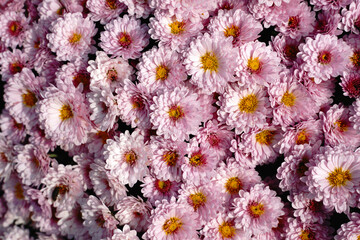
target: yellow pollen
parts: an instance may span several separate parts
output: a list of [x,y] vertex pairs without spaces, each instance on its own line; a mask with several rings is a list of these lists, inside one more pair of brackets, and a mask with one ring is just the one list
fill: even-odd
[[357,240],[360,240],[360,235],[358,235],[357,238]]
[[336,168],[331,172],[327,178],[327,179],[329,183],[332,187],[345,186],[348,180],[349,181],[352,179],[350,171],[348,170],[344,171],[340,166],[340,168]]
[[245,97],[241,99],[238,105],[239,105],[239,110],[242,112],[249,113],[253,113],[256,111],[258,104],[258,100],[255,94],[250,94]]
[[233,238],[235,235],[236,234],[235,229],[233,225],[234,224],[232,224],[228,222],[223,222],[220,226],[219,224],[219,228],[218,230],[222,237],[223,238]]
[[120,34],[118,38],[118,41],[122,47],[126,48],[130,45],[132,41],[130,35],[125,32],[124,32],[120,33]]
[[308,230],[302,230],[300,236],[299,236],[301,240],[315,240],[315,235],[312,231],[307,229]]
[[156,70],[156,80],[162,80],[162,81],[167,79],[169,71],[169,70],[166,66],[162,65],[161,65],[157,67]]
[[269,145],[271,144],[273,139],[274,139],[275,131],[268,130],[264,130],[256,134],[255,138],[258,143],[265,145]]
[[224,35],[225,37],[229,37],[231,36],[235,38],[239,36],[240,32],[239,29],[240,28],[234,25],[230,26],[232,27],[227,27],[224,31]]
[[35,106],[35,105],[37,101],[36,95],[32,92],[28,90],[26,91],[28,92],[21,95],[22,97],[23,104],[28,107],[32,107]]
[[355,51],[351,57],[350,58],[351,61],[355,67],[359,68],[360,66],[360,49],[359,51]]
[[342,120],[339,120],[334,123],[338,128],[338,129],[340,132],[344,132],[347,131],[348,127],[348,123],[346,121]]
[[167,219],[163,225],[162,228],[166,235],[170,235],[175,233],[181,228],[183,224],[179,218],[175,217],[170,217],[172,218]]
[[175,166],[178,158],[180,156],[176,153],[178,152],[172,151],[167,151],[163,156],[163,161],[165,161],[166,162],[168,166]]
[[106,5],[112,10],[113,10],[117,9],[116,0],[106,0]]
[[190,194],[189,198],[190,202],[193,207],[196,212],[198,208],[205,205],[207,199],[205,195],[203,193],[199,192],[198,193],[192,194]]
[[69,41],[71,44],[75,44],[79,42],[81,39],[82,35],[78,33],[72,33],[74,34],[70,37]]
[[232,177],[228,179],[225,185],[226,190],[231,194],[238,194],[240,189],[242,189],[242,183],[238,177]]
[[258,218],[262,215],[264,214],[265,210],[263,204],[259,203],[255,203],[251,204],[249,208],[250,212],[250,215],[254,218]]
[[124,157],[125,163],[126,161],[129,165],[133,165],[136,162],[137,158],[137,156],[135,152],[131,150],[132,151],[130,151],[126,153],[125,153]]
[[73,113],[71,107],[69,105],[65,104],[65,106],[64,104],[60,110],[60,115],[59,115],[61,120],[64,121],[73,117]]
[[25,198],[23,193],[23,189],[21,183],[18,183],[14,186],[15,190],[15,197],[18,199],[23,200]]
[[318,62],[321,64],[326,65],[324,64],[329,64],[331,62],[332,58],[332,57],[331,53],[326,51],[322,51],[318,56]]
[[176,121],[184,116],[184,113],[181,107],[179,106],[174,106],[170,108],[168,112],[169,116],[171,120]]
[[197,154],[193,154],[191,158],[189,160],[190,166],[191,164],[194,168],[195,167],[199,166],[203,164],[203,156],[199,153],[195,153]]
[[261,68],[261,64],[258,57],[254,58],[250,57],[252,58],[248,59],[248,64],[247,66],[250,72],[253,73],[258,72]]
[[169,25],[171,32],[171,34],[177,35],[182,33],[183,31],[184,33],[185,27],[184,29],[185,23],[186,22],[173,21],[175,22],[170,23]]
[[295,103],[296,98],[294,94],[287,91],[286,91],[283,96],[281,100],[281,104],[282,102],[285,106],[292,107],[296,104]]
[[213,52],[206,52],[202,57],[201,55],[200,61],[201,59],[202,67],[200,67],[206,71],[209,70],[211,72],[218,72],[218,66],[219,68],[218,60],[216,56]]
[[301,130],[298,134],[296,138],[296,143],[297,145],[308,144],[309,142],[308,136],[305,130]]

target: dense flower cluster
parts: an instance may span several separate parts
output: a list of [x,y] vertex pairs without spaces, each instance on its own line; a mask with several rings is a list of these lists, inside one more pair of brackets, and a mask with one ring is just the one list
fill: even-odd
[[[176,240],[260,240],[360,239],[360,56],[360,0],[179,0],[6,0],[0,2],[0,67],[4,101],[0,118],[0,238],[15,240],[37,239]],[[336,225],[330,224],[332,214],[349,218]]]

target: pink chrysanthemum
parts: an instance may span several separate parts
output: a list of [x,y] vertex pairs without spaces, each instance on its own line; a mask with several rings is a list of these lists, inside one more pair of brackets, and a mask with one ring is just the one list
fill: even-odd
[[30,232],[29,229],[25,228],[22,226],[15,225],[5,229],[4,230],[3,235],[4,239],[21,240],[34,240],[34,238],[30,236]]
[[25,138],[27,133],[26,130],[25,125],[22,124],[17,122],[8,112],[8,111],[4,109],[1,114],[0,117],[0,126],[2,135],[8,140],[15,144],[22,142]]
[[272,5],[279,6],[284,3],[288,3],[291,1],[289,0],[259,0],[257,1],[261,4],[265,4],[269,7],[274,6]]
[[32,27],[28,30],[26,31],[25,35],[24,44],[23,42],[24,51],[28,56],[30,60],[31,61],[35,61],[36,56],[42,51],[46,51],[47,46],[48,42],[46,38],[46,36],[48,32],[48,30],[43,22],[38,22],[40,23],[33,23]]
[[54,84],[54,81],[56,77],[56,73],[58,69],[59,69],[61,65],[59,61],[56,60],[56,57],[48,48],[39,52],[37,55],[35,60],[34,61],[34,69],[38,72],[40,76],[45,77],[48,81],[48,83]]
[[289,218],[288,220],[289,224],[288,228],[286,230],[286,239],[290,240],[307,239],[315,239],[328,240],[332,239],[332,235],[333,229],[328,226],[328,224],[311,223],[307,223],[301,222],[300,218]]
[[282,209],[284,205],[279,197],[276,196],[276,192],[271,190],[266,185],[266,187],[262,184],[258,184],[251,188],[249,192],[242,190],[239,191],[239,196],[241,197],[235,199],[233,203],[234,207],[233,213],[235,218],[235,222],[238,226],[242,227],[255,235],[268,232],[273,228],[277,227],[279,221],[278,218],[283,215],[284,215],[284,211]]
[[355,71],[359,73],[360,71],[360,40],[358,35],[354,34],[351,34],[344,37],[344,41],[352,48],[352,53],[350,57],[350,63],[348,67],[349,69],[349,71]]
[[236,80],[233,76],[236,63],[232,60],[236,58],[237,54],[235,50],[232,46],[231,39],[226,38],[223,36],[212,36],[206,33],[206,34],[195,39],[190,44],[189,50],[185,54],[184,64],[187,70],[188,74],[192,75],[189,83],[196,85],[205,92],[209,94],[216,92],[222,93],[225,89],[228,82],[233,82]]
[[319,34],[323,34],[338,35],[342,34],[343,31],[338,29],[338,24],[339,24],[341,20],[341,15],[337,12],[339,11],[335,10],[331,9],[331,10],[319,12],[316,18],[313,35]]
[[138,74],[138,80],[147,88],[150,93],[161,90],[165,88],[172,89],[179,85],[188,78],[186,72],[178,53],[171,50],[165,47],[158,48],[154,47],[150,51],[146,52],[142,55],[142,59],[137,67],[139,69]]
[[252,164],[254,166],[258,165],[262,165],[270,162],[274,162],[278,155],[279,149],[277,145],[281,138],[280,131],[279,129],[272,125],[266,125],[262,128],[252,128],[249,132],[245,133],[241,136],[241,141],[238,146],[245,154],[249,154],[251,156]]
[[8,50],[1,53],[0,52],[0,57],[1,71],[2,81],[6,81],[16,74],[21,72],[26,67],[30,68],[31,66],[28,62],[28,55],[20,50],[15,48],[12,52]]
[[206,121],[212,117],[210,113],[203,111],[204,107],[198,94],[192,90],[186,87],[176,87],[173,91],[165,90],[164,93],[153,97],[153,103],[150,107],[151,112],[150,115],[150,120],[153,125],[153,129],[157,129],[156,133],[159,135],[164,135],[164,139],[181,140],[189,139],[189,134],[196,134],[202,121]]
[[261,179],[258,173],[255,169],[251,168],[245,168],[241,166],[236,162],[234,163],[227,163],[229,164],[220,163],[220,166],[216,170],[216,174],[212,180],[212,184],[214,184],[214,191],[219,198],[221,198],[225,204],[223,205],[226,207],[231,206],[232,200],[238,196],[240,190],[249,191],[251,187],[252,187],[256,184],[260,183]]
[[171,197],[177,197],[179,188],[180,188],[180,183],[174,181],[158,179],[158,178],[151,176],[153,175],[149,175],[144,178],[141,191],[143,194],[143,196],[147,198],[150,203],[154,205],[155,201],[165,199],[169,201],[170,201]]
[[[360,74],[357,72],[354,71],[350,72],[344,72],[342,77],[341,78],[341,82],[339,83],[342,88],[344,95],[355,99],[360,97]],[[359,60],[359,68],[360,66],[360,58]],[[359,52],[359,58],[360,56],[360,50]]]
[[320,120],[308,119],[310,120],[300,122],[293,127],[289,127],[285,132],[282,139],[277,143],[280,147],[279,154],[286,154],[291,152],[296,145],[301,145],[308,144],[312,146],[318,141],[321,141],[323,137],[322,134],[322,123]]
[[234,46],[240,46],[245,43],[254,41],[259,37],[259,33],[263,30],[262,25],[257,21],[249,14],[240,9],[233,11],[220,11],[218,15],[212,19],[208,27],[210,33],[218,35],[222,35],[226,37],[232,37],[232,42]]
[[271,43],[272,46],[277,53],[280,58],[281,58],[282,63],[289,67],[293,66],[295,62],[296,63],[300,61],[297,57],[297,53],[299,52],[298,46],[299,47],[300,42],[297,40],[282,35],[278,35],[274,37],[273,36]]
[[176,199],[172,198],[169,202],[165,200],[157,202],[157,206],[152,212],[151,223],[143,237],[146,240],[163,240],[170,239],[180,239],[195,240],[199,238],[196,230],[200,229],[200,225],[197,218],[198,218],[197,213],[194,212],[190,206],[184,204],[176,203]]
[[130,225],[125,225],[122,231],[119,229],[115,229],[115,231],[113,233],[112,240],[140,240],[137,236],[137,232],[135,230],[131,230],[129,226]]
[[313,39],[308,37],[305,44],[300,44],[299,48],[300,52],[296,55],[301,58],[305,62],[302,66],[303,69],[308,72],[309,77],[314,77],[315,83],[319,83],[322,81],[327,81],[332,77],[336,77],[342,73],[346,68],[349,63],[351,54],[351,49],[342,39],[338,39],[336,36],[325,34],[327,35],[319,34]]
[[348,120],[353,114],[353,109],[345,107],[341,105],[333,105],[326,113],[320,112],[320,116],[323,122],[323,128],[325,139],[325,143],[330,145],[334,147],[334,146],[342,144],[350,146],[355,148],[359,145],[360,141],[360,131],[354,128],[354,123]]
[[351,31],[355,34],[360,34],[360,1],[358,0],[354,0],[356,1],[348,1],[348,3],[352,2],[351,3],[348,10],[346,7],[341,10],[342,20],[341,18],[341,23],[339,23],[339,28],[343,29],[347,32]]
[[279,73],[281,69],[280,63],[281,59],[277,56],[276,52],[272,50],[271,46],[267,46],[262,42],[257,41],[253,42],[249,42],[242,45],[239,49],[239,55],[236,61],[237,63],[237,67],[235,70],[236,74],[241,80],[241,84],[244,85],[250,83],[255,83],[267,86],[271,83],[278,78]]
[[82,218],[84,219],[83,224],[88,231],[92,239],[103,239],[110,238],[117,227],[118,222],[112,215],[109,209],[99,200],[95,196],[91,195],[89,197],[81,206],[82,207],[81,212]]
[[144,202],[139,196],[138,198],[131,196],[129,196],[124,198],[116,204],[115,210],[117,210],[115,216],[118,220],[120,225],[128,224],[132,228],[139,232],[145,231],[148,227],[150,222],[150,212],[152,208],[151,204],[148,202]]
[[349,219],[350,221],[341,225],[341,229],[340,227],[337,231],[337,235],[333,238],[336,240],[351,239],[357,239],[360,235],[360,217],[359,213],[355,212],[352,212],[349,217]]
[[255,168],[257,163],[253,161],[252,162],[251,154],[247,153],[245,153],[243,148],[241,144],[242,139],[241,139],[239,135],[232,140],[231,141],[231,146],[229,150],[234,153],[235,157],[236,158],[231,157],[226,159],[227,164],[228,163],[232,163],[235,162],[239,164],[241,167],[248,168]]
[[152,170],[158,179],[181,182],[182,176],[181,166],[184,162],[184,158],[186,151],[186,143],[182,141],[173,141],[169,139],[164,139],[161,137],[151,140],[151,145],[152,152],[150,160]]
[[281,81],[272,85],[269,90],[270,99],[273,110],[273,124],[277,125],[279,124],[283,128],[293,124],[300,121],[309,119],[309,118],[314,116],[319,110],[314,101],[310,96],[304,86],[298,83],[290,77],[286,76],[285,71],[280,75]]
[[315,11],[324,10],[328,10],[332,9],[337,10],[350,4],[353,0],[339,0],[335,1],[319,0],[310,0],[310,4],[313,5],[314,5],[314,9]]
[[354,110],[354,114],[353,115],[349,117],[349,119],[353,124],[353,128],[358,130],[359,132],[360,130],[360,99],[357,99],[353,104],[352,106]]
[[125,133],[121,133],[119,138],[115,136],[115,140],[111,139],[107,140],[107,145],[105,146],[104,157],[106,161],[105,169],[109,170],[111,175],[118,178],[123,184],[127,184],[131,187],[139,180],[141,181],[148,171],[147,166],[148,146],[144,144],[144,137],[138,129],[137,129],[130,135],[129,131],[125,131]]
[[94,162],[94,158],[92,154],[81,152],[75,153],[74,149],[71,150],[74,151],[74,155],[70,150],[69,155],[73,156],[73,161],[77,164],[80,169],[81,174],[83,177],[83,179],[86,189],[92,189],[93,187],[89,176],[91,169],[90,165]]
[[311,166],[307,172],[305,173],[307,177],[306,182],[311,193],[314,194],[316,201],[323,201],[324,206],[335,207],[336,212],[340,213],[343,212],[349,212],[350,208],[356,206],[357,200],[359,198],[357,190],[360,184],[360,164],[359,160],[360,154],[350,150],[349,147],[342,146],[333,149],[329,146],[322,155],[321,153],[317,158],[319,159],[315,166]]
[[125,79],[131,79],[131,75],[133,74],[133,69],[126,60],[120,57],[114,58],[109,58],[106,53],[101,51],[96,51],[96,57],[95,61],[90,59],[89,63],[89,67],[87,69],[91,76],[90,89],[95,92],[98,89],[109,89],[112,93],[118,88],[122,87]]
[[80,14],[83,10],[83,7],[79,4],[79,0],[43,0],[38,5],[38,9],[39,15],[41,20],[50,25],[51,22],[58,19],[59,18],[63,17],[64,14],[69,13],[74,13],[79,12]]
[[203,240],[221,240],[225,239],[232,240],[243,240],[250,239],[250,235],[249,232],[242,228],[235,226],[235,222],[233,218],[230,217],[228,213],[223,212],[219,212],[216,216],[209,220],[201,231],[202,235],[204,236]]
[[106,24],[113,19],[119,16],[126,8],[126,6],[119,1],[113,0],[89,0],[87,1],[86,2],[86,6],[89,10],[91,15],[90,18],[94,21],[100,21],[100,23],[104,25]]
[[125,4],[127,7],[128,14],[131,16],[135,16],[137,18],[142,18],[146,19],[152,11],[153,9],[150,8],[148,1],[138,0],[119,0],[119,2]]
[[[286,1],[288,3],[290,2],[288,0],[284,1],[285,2],[281,4],[281,1],[281,0],[277,2],[282,5],[280,6],[271,3],[269,7],[264,1],[252,0],[248,1],[247,8],[248,6],[248,10],[253,16],[256,20],[260,21],[264,20],[263,23],[265,28],[276,25],[278,18],[285,10],[284,5],[286,5]],[[293,0],[291,4],[298,5],[300,2],[300,0]]]
[[140,53],[149,42],[149,37],[147,33],[148,29],[147,25],[141,24],[140,20],[136,20],[136,18],[125,15],[121,18],[119,17],[113,20],[109,23],[105,25],[105,31],[101,32],[100,40],[101,40],[99,45],[106,53],[112,55],[116,57],[121,56],[126,60],[140,57]]
[[192,21],[188,19],[183,19],[176,16],[172,16],[161,12],[155,12],[155,17],[150,18],[149,28],[149,33],[152,39],[160,40],[159,47],[166,47],[178,52],[182,50],[187,47],[193,36],[196,36],[203,28],[203,24],[199,21]]
[[46,137],[51,139],[66,150],[75,145],[77,146],[87,141],[87,134],[92,128],[89,118],[89,112],[87,107],[84,102],[85,102],[84,96],[75,89],[74,88],[70,88],[65,85],[59,89],[54,87],[50,87],[42,94],[43,100],[39,101],[37,111],[39,115],[39,121],[42,127],[45,131]]
[[240,9],[245,12],[248,12],[247,3],[248,5],[248,0],[244,1],[230,0],[217,0],[217,7],[212,15],[215,16],[221,11],[226,11],[224,12],[231,11],[235,11],[238,9]]
[[21,11],[17,12],[13,11],[6,11],[0,15],[0,37],[4,43],[6,47],[10,47],[14,50],[17,46],[22,47],[23,43],[25,36],[25,32],[29,26],[29,21]]
[[29,143],[32,144],[36,146],[42,146],[42,148],[44,148],[47,153],[49,150],[54,151],[55,147],[56,149],[56,144],[52,139],[46,138],[44,130],[42,129],[37,125],[31,129],[29,140]]
[[73,61],[77,58],[86,57],[88,53],[92,53],[95,49],[92,45],[95,41],[91,38],[96,34],[97,30],[94,23],[88,18],[83,18],[81,13],[69,13],[63,15],[65,17],[59,18],[52,23],[50,29],[51,33],[47,34],[47,38],[49,42],[49,48],[57,55],[56,59],[60,61]]
[[2,133],[0,136],[0,180],[3,181],[7,181],[11,174],[13,170],[14,164],[14,159],[15,157],[13,151],[13,147],[12,142],[7,139],[6,138]]
[[29,129],[35,125],[36,125],[38,121],[36,111],[37,104],[40,99],[40,91],[44,88],[46,83],[46,79],[41,77],[35,77],[31,70],[26,68],[20,73],[9,79],[7,83],[4,88],[5,92],[4,97],[5,105],[10,115],[12,115],[17,122],[25,125]]
[[267,118],[271,118],[271,112],[270,103],[268,99],[266,89],[262,86],[255,84],[253,84],[242,87],[238,84],[233,85],[228,87],[226,91],[223,95],[222,103],[218,112],[219,120],[225,119],[224,120],[228,126],[235,127],[235,132],[238,134],[244,131],[249,131],[249,129],[255,127],[262,128],[266,124]]

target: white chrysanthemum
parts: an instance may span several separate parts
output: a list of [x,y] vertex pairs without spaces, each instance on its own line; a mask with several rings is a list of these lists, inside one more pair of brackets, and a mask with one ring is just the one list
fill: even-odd
[[122,231],[119,229],[115,229],[115,230],[111,239],[114,240],[140,240],[137,236],[137,232],[135,230],[131,230],[129,226],[130,225],[125,225]]

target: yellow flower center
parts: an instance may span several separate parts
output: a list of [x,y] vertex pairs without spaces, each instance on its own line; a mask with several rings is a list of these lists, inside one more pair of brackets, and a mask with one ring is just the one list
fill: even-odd
[[307,134],[305,130],[301,130],[297,135],[296,139],[296,143],[297,145],[308,144],[309,142],[308,134]]
[[123,47],[126,48],[130,45],[132,41],[130,35],[125,32],[121,32],[118,38],[118,40],[119,44]]
[[216,56],[213,52],[206,52],[202,57],[201,55],[201,59],[202,67],[200,67],[206,71],[209,70],[211,72],[218,72],[218,69],[219,65],[218,60]]
[[281,100],[281,104],[282,102],[285,106],[292,107],[296,104],[295,103],[296,98],[294,94],[287,91],[286,91],[283,96]]
[[347,131],[348,127],[348,123],[344,120],[339,120],[334,123],[337,127],[340,132],[344,132]]
[[10,34],[14,36],[18,36],[21,32],[23,28],[20,23],[21,22],[16,21],[12,21],[9,23],[9,27],[8,25],[10,32]]
[[329,182],[330,186],[335,187],[341,186],[345,186],[348,180],[349,181],[352,179],[350,171],[348,170],[344,171],[340,166],[340,168],[336,168],[331,172],[327,178],[328,182]]
[[360,49],[359,51],[355,51],[351,57],[350,58],[351,61],[355,67],[359,68],[360,66]]
[[256,111],[258,104],[258,100],[255,94],[250,94],[245,97],[241,99],[238,105],[241,112],[249,113],[253,113]]
[[156,70],[156,80],[166,80],[168,76],[169,70],[166,66],[162,65],[161,65],[157,67]]
[[207,199],[205,195],[203,193],[199,192],[198,193],[192,194],[191,193],[189,197],[190,203],[193,207],[196,212],[198,208],[205,205]]
[[168,166],[175,166],[179,156],[176,151],[168,151],[164,153],[163,157],[163,161],[165,161],[166,162]]
[[249,209],[250,215],[254,218],[258,218],[262,215],[263,215],[265,211],[264,206],[263,204],[259,203],[252,203],[251,205],[250,203]]
[[184,29],[185,23],[186,22],[173,21],[175,22],[170,23],[169,25],[171,32],[171,34],[177,35],[182,33],[183,31],[184,33],[185,27]]
[[68,104],[64,104],[60,110],[60,115],[59,115],[61,120],[64,121],[73,117],[73,113],[71,108]]
[[28,107],[32,107],[35,106],[35,105],[37,101],[36,95],[32,92],[28,90],[26,91],[28,92],[21,95],[22,97],[23,104]]
[[172,218],[167,219],[163,225],[162,228],[166,235],[170,235],[175,233],[181,228],[183,224],[179,218],[175,217],[170,217]]
[[73,35],[69,38],[69,42],[72,44],[76,44],[77,43],[81,40],[82,36],[81,34],[77,33],[73,33]]
[[109,8],[113,10],[117,9],[116,0],[106,0],[106,4]]
[[176,121],[184,116],[184,113],[181,107],[179,106],[174,106],[170,108],[168,112],[169,116],[171,120]]
[[264,130],[256,134],[255,138],[258,143],[265,145],[269,145],[271,144],[273,139],[274,139],[275,131],[268,130]]
[[357,238],[357,240],[360,240],[360,235],[358,235]]
[[171,187],[171,183],[168,179],[167,181],[156,180],[155,186],[157,190],[164,194],[168,192]]
[[189,160],[190,165],[193,165],[191,166],[196,167],[202,165],[204,163],[203,160],[203,155],[199,153],[194,153],[196,154],[193,154],[191,158]]
[[220,225],[218,230],[222,237],[223,238],[232,238],[234,237],[236,233],[235,230],[234,225],[229,222],[224,222]]
[[224,31],[224,35],[225,37],[229,37],[232,36],[233,38],[237,38],[239,36],[240,32],[239,27],[238,27],[234,25],[230,26],[232,27],[227,27]]
[[319,53],[318,58],[318,62],[321,64],[325,65],[330,63],[332,59],[332,56],[330,52],[326,51],[323,51]]
[[304,230],[302,230],[300,236],[299,236],[301,240],[315,240],[315,233],[308,229]]
[[299,17],[297,16],[290,16],[288,22],[289,29],[290,28],[294,29],[297,28],[299,25]]
[[226,190],[231,194],[238,194],[240,189],[242,189],[242,183],[238,177],[232,177],[228,179],[225,185]]
[[25,198],[23,193],[23,189],[21,183],[17,183],[17,185],[16,183],[14,187],[15,189],[15,197],[18,199],[23,200]]
[[258,72],[261,68],[261,64],[258,57],[254,58],[250,57],[252,58],[248,59],[248,63],[247,66],[250,72],[253,73]]
[[23,68],[24,67],[22,63],[18,62],[14,62],[14,63],[9,64],[9,69],[10,73],[14,75],[15,74],[21,72]]
[[124,156],[124,158],[125,162],[129,164],[129,165],[133,165],[136,161],[137,160],[137,156],[135,152],[133,150],[129,150],[131,151],[126,152]]

